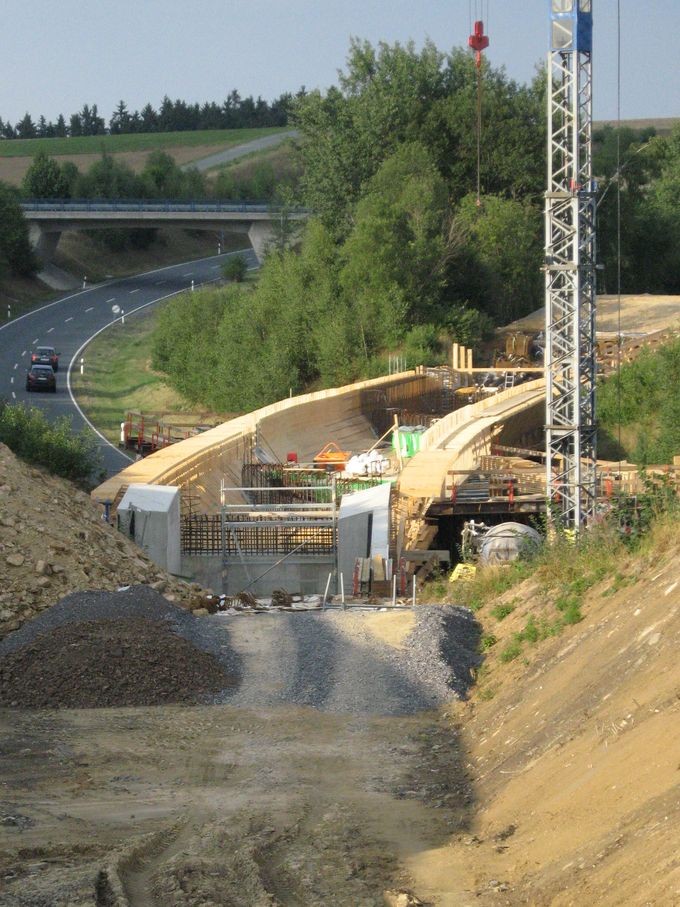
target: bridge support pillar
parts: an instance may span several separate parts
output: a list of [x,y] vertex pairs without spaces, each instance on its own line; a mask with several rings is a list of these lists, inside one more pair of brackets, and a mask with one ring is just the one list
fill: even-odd
[[61,235],[61,231],[45,231],[37,224],[31,224],[29,228],[29,239],[34,250],[40,262],[44,264],[49,264],[52,260],[58,244]]
[[276,238],[270,221],[254,221],[250,226],[248,230],[248,236],[255,254],[261,263],[268,249]]

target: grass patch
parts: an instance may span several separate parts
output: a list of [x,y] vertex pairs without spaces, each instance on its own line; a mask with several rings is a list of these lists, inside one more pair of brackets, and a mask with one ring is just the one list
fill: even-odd
[[[128,249],[122,252],[111,250],[83,231],[67,231],[63,234],[54,257],[54,263],[59,267],[73,274],[87,276],[89,283],[98,282],[110,277],[121,277],[143,273],[163,266],[203,258],[217,254],[217,236],[206,231],[162,228],[158,230],[154,242],[145,249]],[[250,244],[246,234],[225,232],[221,252],[247,250]]]
[[519,560],[502,567],[489,567],[478,570],[473,580],[464,585],[466,606],[475,611],[479,609],[528,577],[535,570],[530,561]]
[[225,130],[209,130],[155,133],[143,133],[57,138],[25,139],[14,139],[0,142],[0,157],[21,157],[32,156],[41,150],[52,156],[79,154],[93,154],[151,150],[181,147],[212,146],[227,147],[246,143],[255,139],[288,131],[289,127],[268,127]]
[[208,416],[170,387],[162,376],[150,368],[150,338],[153,328],[155,313],[147,310],[126,318],[126,325],[117,323],[97,337],[84,351],[85,367],[82,377],[77,370],[72,373],[73,389],[79,404],[92,422],[112,443],[117,444],[120,436],[120,426],[128,410],[168,414],[195,414],[197,423],[208,421]]
[[522,650],[521,641],[514,639],[501,651],[499,658],[502,663],[508,663],[516,659],[521,654]]
[[499,605],[493,608],[490,613],[496,620],[501,621],[505,619],[510,614],[515,610],[515,605],[511,604],[506,604],[504,605]]

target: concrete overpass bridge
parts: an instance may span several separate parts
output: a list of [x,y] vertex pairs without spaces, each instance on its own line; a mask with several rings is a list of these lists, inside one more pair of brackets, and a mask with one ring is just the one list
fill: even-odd
[[268,245],[274,238],[275,225],[285,219],[296,221],[306,220],[310,212],[302,208],[291,209],[260,203],[219,201],[103,199],[67,200],[40,199],[27,201],[22,204],[24,216],[28,223],[31,241],[40,259],[45,262],[50,261],[58,244],[61,233],[67,230],[85,230],[115,228],[140,228],[175,227],[192,229],[246,233],[257,256],[261,259]]

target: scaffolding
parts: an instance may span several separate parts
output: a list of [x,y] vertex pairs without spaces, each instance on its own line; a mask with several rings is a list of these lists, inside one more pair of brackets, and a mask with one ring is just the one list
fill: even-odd
[[561,527],[580,529],[594,512],[596,495],[595,362],[595,189],[592,177],[592,0],[551,0],[551,47],[548,71],[548,185],[545,208],[546,342],[546,469],[548,496],[552,511]]

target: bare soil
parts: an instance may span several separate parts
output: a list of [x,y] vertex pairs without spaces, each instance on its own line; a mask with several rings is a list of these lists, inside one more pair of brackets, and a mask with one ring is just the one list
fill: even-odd
[[[601,294],[597,297],[596,320],[596,329],[598,334],[616,334],[620,328],[623,335],[640,336],[680,325],[680,296],[675,295],[625,294],[621,296],[620,305],[618,296],[612,294],[606,295]],[[541,308],[507,326],[504,330],[543,331],[545,326],[545,309]]]
[[[0,901],[9,907],[104,905],[277,905],[311,907],[428,904],[444,907],[507,905],[674,905],[680,903],[680,670],[680,544],[673,530],[648,553],[621,563],[620,571],[589,591],[582,606],[584,620],[503,664],[498,654],[529,617],[554,616],[554,606],[531,580],[499,599],[516,607],[509,617],[492,625],[498,639],[479,674],[478,693],[429,712],[374,714],[390,664],[371,660],[372,647],[388,647],[398,659],[409,654],[413,614],[337,615],[335,649],[301,645],[302,636],[279,634],[270,614],[204,617],[218,647],[227,642],[243,662],[238,688],[228,703],[97,708],[0,708]],[[154,579],[155,568],[97,517],[85,495],[21,464],[0,447],[0,605],[7,644],[14,628],[49,610],[66,591]],[[30,687],[56,688],[51,666],[68,668],[71,642],[99,654],[99,675],[126,680],[116,669],[133,660],[144,666],[160,655],[149,681],[182,672],[182,660],[156,626],[123,638],[102,627],[102,639],[51,636],[22,667]],[[295,705],[280,695],[292,675],[301,701],[317,702],[310,687],[325,683],[343,691],[345,710],[328,710],[329,696],[315,705]],[[193,591],[166,578],[166,597]],[[8,663],[14,691],[21,688],[16,665]],[[84,673],[74,687],[94,683]]]

